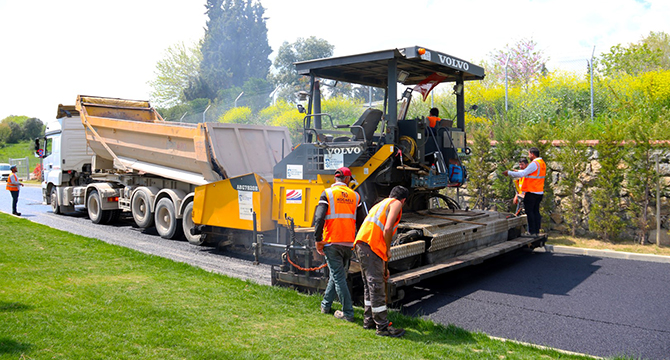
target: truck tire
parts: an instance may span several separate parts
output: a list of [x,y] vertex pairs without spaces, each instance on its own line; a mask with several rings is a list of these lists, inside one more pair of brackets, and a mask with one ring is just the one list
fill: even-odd
[[134,220],[138,227],[143,228],[147,228],[153,226],[154,222],[154,216],[150,210],[150,199],[148,195],[145,191],[137,191],[132,199],[131,206],[131,212]]
[[61,214],[60,204],[58,202],[58,198],[57,191],[56,187],[52,187],[50,195],[50,200],[52,208],[54,214]]
[[184,211],[182,221],[183,232],[185,237],[188,242],[194,245],[203,245],[205,237],[201,234],[197,235],[192,235],[190,232],[191,229],[195,227],[195,222],[194,224],[192,217],[193,207],[193,203],[192,201],[185,207]]
[[181,222],[176,217],[176,211],[173,203],[170,198],[165,197],[159,200],[156,206],[154,214],[155,226],[158,233],[162,238],[169,239],[176,239],[182,236]]
[[101,205],[101,201],[100,196],[97,190],[92,190],[89,194],[87,198],[86,205],[88,215],[92,222],[98,224],[106,224],[110,219],[109,213],[102,210]]
[[113,224],[116,223],[119,219],[122,211],[119,209],[115,210],[109,210],[109,218],[107,222],[105,223],[109,224]]

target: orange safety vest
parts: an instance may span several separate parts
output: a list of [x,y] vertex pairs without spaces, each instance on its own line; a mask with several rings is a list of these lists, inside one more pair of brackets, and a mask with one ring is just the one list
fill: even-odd
[[538,158],[532,161],[537,164],[537,171],[534,172],[526,176],[521,186],[521,190],[525,192],[543,192],[546,173],[546,165],[543,160]]
[[429,116],[426,118],[430,121],[429,126],[434,128],[437,124],[438,122],[442,120],[441,118],[432,116]]
[[353,243],[355,239],[356,229],[356,210],[360,199],[358,193],[344,185],[335,185],[325,190],[328,201],[328,209],[325,218],[323,233],[323,238],[326,243]]
[[515,189],[517,194],[521,194],[523,193],[522,189],[524,181],[525,178],[514,179]]
[[[373,206],[365,219],[356,237],[356,242],[361,241],[367,243],[375,254],[376,254],[384,261],[388,261],[386,244],[383,233],[389,212],[391,203],[399,200],[392,198],[388,198]],[[402,214],[402,209],[393,226],[393,234],[395,234]]]
[[12,175],[17,183],[19,180],[17,175],[15,174],[17,173],[13,173],[9,175],[8,180],[7,178],[6,190],[13,191],[19,191],[19,186],[21,185],[15,184],[11,184],[10,182],[12,179]]

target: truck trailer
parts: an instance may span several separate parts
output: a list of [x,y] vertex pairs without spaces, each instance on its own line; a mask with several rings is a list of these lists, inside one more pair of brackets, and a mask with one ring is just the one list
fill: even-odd
[[[328,276],[323,257],[316,252],[312,225],[314,211],[322,191],[334,183],[334,171],[343,165],[350,168],[354,177],[351,187],[361,195],[364,210],[386,197],[394,186],[402,185],[411,190],[388,263],[391,276],[388,282],[389,298],[397,301],[404,296],[403,288],[418,282],[523,247],[533,248],[544,245],[546,236],[522,236],[527,217],[495,211],[464,209],[440,190],[461,186],[468,180],[463,161],[469,154],[465,129],[465,83],[484,79],[484,69],[460,58],[417,46],[295,63],[298,73],[309,78],[310,86],[297,110],[304,113],[301,144],[292,145],[288,129],[280,127],[214,123],[186,124],[164,121],[148,102],[79,95],[75,107],[59,106],[59,119],[46,127],[44,199],[56,213],[72,211],[76,205],[83,205],[94,223],[113,223],[121,213],[130,213],[138,227],[155,227],[163,238],[183,237],[197,246],[204,243],[252,252],[256,261],[273,260],[272,284],[313,291],[324,291]],[[321,82],[343,82],[380,88],[385,92],[384,105],[362,109],[358,120],[336,119],[321,110]],[[444,119],[432,128],[425,117],[407,118],[416,91],[425,97],[437,83],[453,83],[456,108],[455,119]],[[359,267],[353,262],[349,278],[354,295],[362,292]],[[407,88],[399,93],[399,85]]]

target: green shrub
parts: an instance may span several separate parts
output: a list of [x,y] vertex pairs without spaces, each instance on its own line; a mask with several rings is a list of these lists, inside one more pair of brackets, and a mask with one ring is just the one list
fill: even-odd
[[620,215],[621,207],[621,196],[622,182],[624,178],[623,170],[620,165],[624,154],[619,145],[624,135],[619,123],[614,120],[602,126],[602,134],[596,149],[600,166],[594,185],[595,189],[592,196],[589,218],[589,229],[602,237],[606,241],[616,240],[627,225]]
[[561,173],[557,185],[560,193],[563,197],[560,204],[561,213],[569,229],[572,236],[576,236],[577,229],[581,223],[583,210],[580,194],[580,190],[584,190],[582,186],[578,186],[580,175],[584,173],[588,160],[588,147],[580,140],[585,140],[582,135],[584,127],[581,122],[574,121],[572,127],[568,127],[560,134],[560,138],[566,142],[555,150],[555,159],[561,168]]
[[246,107],[236,107],[231,109],[226,112],[220,117],[219,117],[218,121],[224,123],[247,124],[251,123],[252,119],[252,112],[250,108]]

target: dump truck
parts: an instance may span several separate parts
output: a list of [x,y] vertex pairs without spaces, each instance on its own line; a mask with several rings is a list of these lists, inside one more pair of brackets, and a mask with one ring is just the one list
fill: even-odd
[[273,168],[283,157],[282,151],[293,147],[287,128],[214,123],[193,124],[166,122],[148,102],[91,96],[78,96],[74,106],[59,105],[57,118],[47,123],[44,139],[37,139],[36,150],[43,159],[44,171],[42,189],[44,202],[50,204],[55,214],[74,212],[76,206],[84,206],[93,223],[105,224],[115,222],[123,212],[130,215],[141,229],[154,226],[161,237],[171,239],[182,237],[195,244],[202,244],[205,240],[201,235],[191,235],[194,191],[196,187],[253,172],[257,176],[271,178]]
[[[139,228],[155,226],[162,238],[184,237],[193,244],[212,244],[229,249],[251,252],[256,260],[272,263],[272,284],[317,292],[326,288],[328,274],[323,257],[316,252],[312,226],[314,211],[323,190],[334,184],[334,171],[341,166],[349,167],[354,177],[351,187],[360,194],[365,210],[386,197],[394,186],[403,185],[410,190],[388,264],[391,276],[388,281],[389,299],[402,300],[406,288],[418,282],[523,247],[533,248],[544,244],[546,236],[522,236],[527,217],[495,211],[462,209],[458,202],[442,193],[445,188],[462,186],[467,180],[467,170],[462,161],[470,154],[465,127],[465,83],[484,79],[484,69],[467,61],[423,47],[416,46],[338,57],[295,63],[298,73],[309,78],[309,87],[296,109],[304,114],[300,143],[293,146],[288,129],[280,127],[215,123],[185,124],[164,121],[148,102],[79,95],[74,107],[59,107],[59,120],[47,126],[45,153],[44,197],[56,213],[72,211],[76,205],[83,205],[94,223],[114,222],[121,214],[130,214]],[[362,109],[359,119],[335,119],[321,108],[324,81],[341,82],[384,89],[385,99],[381,106]],[[424,116],[409,118],[407,114],[417,91],[425,98],[437,83],[452,83],[457,111],[453,119],[443,119],[434,128]],[[359,266],[353,262],[348,276],[353,294],[363,294]],[[64,140],[70,128],[78,128],[78,141]]]

